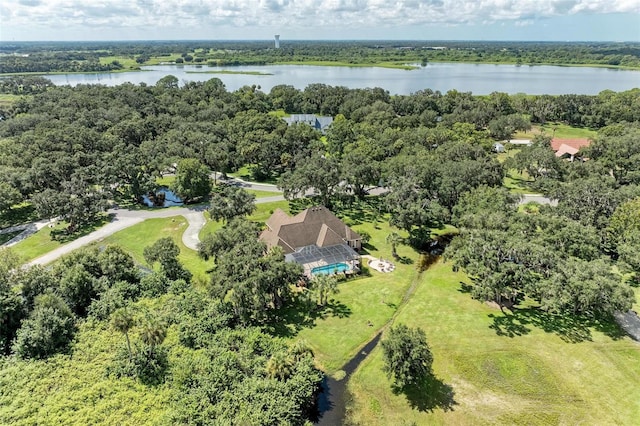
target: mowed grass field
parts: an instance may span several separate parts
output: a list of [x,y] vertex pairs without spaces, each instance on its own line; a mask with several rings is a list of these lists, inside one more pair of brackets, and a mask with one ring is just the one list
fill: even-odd
[[199,257],[197,252],[186,247],[182,242],[182,236],[188,225],[187,220],[182,216],[173,216],[175,217],[149,219],[111,235],[96,244],[102,245],[113,244],[121,246],[133,256],[136,262],[142,265],[146,265],[143,254],[144,248],[151,245],[161,238],[170,237],[177,244],[180,249],[179,260],[186,268],[192,272],[196,283],[201,283],[207,280],[206,270],[212,266]]
[[382,372],[383,364],[380,347],[376,348],[351,378],[348,389],[352,397],[348,410],[349,423],[366,425],[441,424],[466,425],[496,424],[545,425],[549,424],[636,425],[640,417],[640,344],[617,333],[615,328],[607,324],[597,329],[566,319],[551,320],[530,310],[512,316],[503,314],[498,308],[471,299],[464,285],[468,280],[465,274],[453,272],[450,264],[440,262],[424,273],[416,292],[394,321],[425,330],[434,358],[433,366],[436,379],[426,384],[421,391],[406,394],[392,391],[392,384]]
[[512,139],[532,139],[537,134],[543,133],[551,137],[566,139],[579,138],[592,138],[597,135],[597,131],[586,128],[574,127],[563,123],[550,122],[540,125],[533,125],[531,130],[527,132],[516,132]]

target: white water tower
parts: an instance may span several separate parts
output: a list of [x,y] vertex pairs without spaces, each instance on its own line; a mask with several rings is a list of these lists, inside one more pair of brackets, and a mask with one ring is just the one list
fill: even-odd
[[275,48],[278,49],[280,48],[280,41],[279,39],[280,35],[276,35],[274,36],[275,38]]

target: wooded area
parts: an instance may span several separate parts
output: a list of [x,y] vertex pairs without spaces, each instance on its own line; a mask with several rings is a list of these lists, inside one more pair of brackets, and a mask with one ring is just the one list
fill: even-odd
[[[389,190],[373,213],[387,219],[412,247],[428,253],[433,231],[452,223],[459,232],[444,255],[471,277],[471,296],[508,308],[527,302],[550,314],[572,315],[579,320],[604,319],[631,307],[640,272],[640,197],[640,89],[617,93],[607,91],[595,96],[541,96],[422,91],[409,96],[392,96],[383,89],[351,89],[314,84],[302,90],[279,85],[266,94],[253,85],[229,93],[219,79],[181,85],[170,75],[153,86],[142,85],[54,87],[38,77],[0,79],[0,92],[24,95],[0,114],[0,200],[12,200],[0,206],[4,211],[21,202],[32,203],[42,218],[59,217],[69,223],[69,231],[96,219],[109,203],[132,203],[155,188],[158,176],[176,174],[175,190],[187,200],[202,200],[210,195],[210,172],[232,173],[247,166],[254,180],[276,182],[288,199],[314,190],[314,202],[342,210],[367,197],[369,187],[385,186]],[[313,353],[303,344],[289,344],[272,333],[285,309],[315,310],[327,303],[327,295],[337,289],[334,281],[309,283],[308,291],[299,289],[300,268],[256,239],[258,225],[241,217],[252,212],[254,198],[234,189],[218,188],[212,199],[236,200],[225,209],[211,208],[212,217],[226,221],[202,246],[202,256],[211,260],[210,280],[200,287],[191,282],[192,274],[176,260],[180,249],[167,237],[144,249],[146,270],[138,270],[129,254],[116,247],[82,250],[63,259],[51,269],[17,267],[20,261],[3,252],[0,267],[3,366],[9,365],[12,351],[18,358],[39,359],[73,350],[73,335],[93,321],[119,333],[118,354],[105,374],[151,387],[169,381],[176,390],[169,423],[245,422],[249,424],[301,424],[312,418],[322,373],[314,366]],[[493,150],[494,143],[548,121],[598,129],[598,136],[580,155],[588,160],[570,162],[556,157],[550,146],[551,135],[540,134],[504,162]],[[528,186],[559,201],[557,207],[541,206],[533,210],[518,210],[515,196],[501,186],[508,170],[518,170]],[[295,113],[316,113],[335,117],[326,135],[304,124],[288,125],[280,116]],[[168,351],[165,340],[170,328],[179,336]],[[397,380],[413,380],[401,367]]]

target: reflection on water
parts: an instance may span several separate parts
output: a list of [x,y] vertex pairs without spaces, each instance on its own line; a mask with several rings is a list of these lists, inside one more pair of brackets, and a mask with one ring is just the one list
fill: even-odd
[[181,206],[185,203],[173,192],[167,188],[159,188],[155,193],[151,192],[147,195],[142,195],[142,203],[149,207],[162,207]]

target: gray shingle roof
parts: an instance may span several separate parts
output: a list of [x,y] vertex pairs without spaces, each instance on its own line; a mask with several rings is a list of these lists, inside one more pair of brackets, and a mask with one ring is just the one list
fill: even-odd
[[294,251],[298,248],[313,245],[320,247],[326,247],[339,244],[343,244],[349,241],[360,240],[361,236],[346,225],[330,211],[324,207],[310,207],[292,218],[278,208],[266,222],[268,229],[262,232],[260,238],[270,247],[277,245],[281,246],[286,254]]

